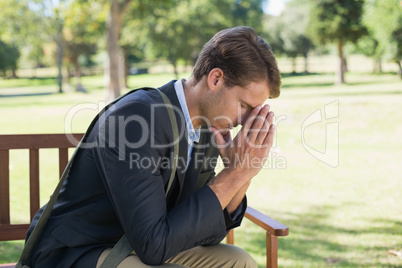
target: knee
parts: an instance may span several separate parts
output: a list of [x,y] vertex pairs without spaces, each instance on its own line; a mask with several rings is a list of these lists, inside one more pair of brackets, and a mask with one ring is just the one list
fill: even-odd
[[232,254],[231,258],[232,264],[229,266],[234,267],[255,268],[257,268],[257,264],[253,257],[246,251],[243,249],[236,247],[235,246],[236,249],[232,252],[235,254]]

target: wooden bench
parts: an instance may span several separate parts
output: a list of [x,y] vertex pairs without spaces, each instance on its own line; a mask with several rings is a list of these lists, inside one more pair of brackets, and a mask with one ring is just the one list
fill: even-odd
[[[10,164],[10,150],[25,149],[29,149],[29,171],[30,215],[31,220],[40,207],[39,192],[40,192],[39,181],[39,150],[46,148],[58,148],[59,176],[63,173],[64,169],[68,162],[68,149],[77,146],[75,142],[71,143],[65,134],[28,134],[26,135],[0,135],[0,241],[19,240],[25,239],[26,232],[30,223],[22,224],[14,224],[10,222],[10,172],[9,168]],[[277,267],[278,236],[287,236],[289,232],[288,227],[253,209],[248,206],[245,217],[262,228],[266,231],[266,259],[267,267]],[[228,244],[234,244],[234,233],[231,229],[226,239]],[[68,134],[73,140],[78,141],[82,138],[83,134]],[[0,264],[0,267],[14,267],[15,263],[8,264]]]

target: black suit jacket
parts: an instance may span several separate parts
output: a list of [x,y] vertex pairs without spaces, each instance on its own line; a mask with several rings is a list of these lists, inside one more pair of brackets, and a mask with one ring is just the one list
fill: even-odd
[[[165,196],[170,175],[173,151],[173,139],[171,125],[166,108],[159,93],[155,90],[139,90],[125,96],[108,109],[97,121],[77,153],[42,236],[31,259],[31,267],[95,267],[98,257],[104,249],[112,247],[125,233],[133,249],[143,262],[149,264],[160,264],[181,251],[197,246],[218,244],[225,236],[229,229],[240,225],[246,206],[246,199],[239,208],[242,213],[233,221],[225,209],[222,213],[219,201],[211,189],[204,184],[213,178],[218,152],[211,142],[212,136],[208,130],[202,129],[200,142],[193,150],[191,161],[186,171],[187,153],[187,132],[182,111],[172,82],[160,88],[168,97],[174,106],[180,134],[179,160],[175,178],[169,193]],[[43,211],[42,207],[35,216],[27,235],[28,238]]]

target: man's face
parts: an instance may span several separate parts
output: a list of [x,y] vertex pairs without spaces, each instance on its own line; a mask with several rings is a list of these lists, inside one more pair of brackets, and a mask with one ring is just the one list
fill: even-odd
[[209,121],[209,125],[221,131],[222,134],[225,134],[232,128],[245,123],[250,113],[256,106],[260,105],[262,106],[269,96],[269,89],[266,81],[260,82],[252,82],[247,86],[243,88],[238,86],[235,86],[230,88],[223,85],[213,92],[212,92],[205,98],[201,102],[201,115],[205,117]]

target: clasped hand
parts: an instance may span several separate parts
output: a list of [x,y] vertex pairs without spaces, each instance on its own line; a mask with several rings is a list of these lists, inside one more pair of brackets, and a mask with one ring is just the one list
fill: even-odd
[[219,152],[225,166],[225,169],[231,169],[246,178],[250,179],[256,175],[262,168],[266,160],[273,143],[275,129],[275,125],[273,124],[274,114],[270,109],[270,105],[265,105],[264,107],[258,106],[253,109],[239,133],[232,139],[229,131],[223,135],[216,129],[212,127],[211,130],[215,136],[215,140],[218,146]]

